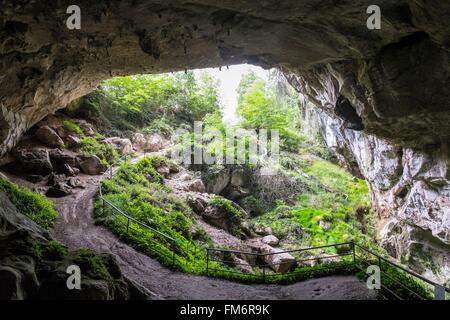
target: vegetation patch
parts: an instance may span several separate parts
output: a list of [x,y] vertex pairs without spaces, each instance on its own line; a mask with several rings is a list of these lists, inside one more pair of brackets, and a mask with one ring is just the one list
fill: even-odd
[[19,211],[41,226],[46,229],[52,229],[54,222],[58,215],[53,202],[45,197],[24,187],[20,187],[13,183],[5,180],[0,180],[0,189],[6,192],[11,201]]
[[[144,252],[155,257],[168,266],[173,266],[185,271],[199,273],[203,272],[206,257],[202,247],[208,243],[201,242],[192,238],[191,229],[195,224],[192,218],[192,211],[182,198],[178,197],[162,184],[163,178],[156,172],[156,166],[169,160],[160,157],[146,157],[133,164],[128,162],[121,165],[112,179],[103,181],[102,186],[103,194],[106,200],[129,215],[132,219],[128,222],[128,218],[115,212],[109,205],[103,206],[101,200],[97,200],[96,209],[96,217],[98,222],[106,225],[122,238]],[[161,235],[160,233],[167,235],[167,237]]]
[[88,155],[94,155],[100,158],[103,163],[107,166],[111,165],[113,163],[118,159],[120,155],[118,151],[112,146],[102,142],[98,140],[102,137],[82,137],[80,143],[81,151]]
[[70,119],[67,119],[63,121],[63,124],[66,129],[72,132],[81,136],[85,135],[84,134],[84,132],[82,129],[79,124],[74,121]]
[[74,252],[75,257],[73,262],[78,265],[79,265],[82,272],[87,272],[92,278],[96,278],[105,280],[109,280],[111,277],[107,267],[107,263],[103,257],[97,255],[92,251],[88,249],[80,249]]

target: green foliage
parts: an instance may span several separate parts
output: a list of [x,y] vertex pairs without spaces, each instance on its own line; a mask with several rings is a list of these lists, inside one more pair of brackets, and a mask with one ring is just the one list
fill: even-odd
[[68,253],[68,252],[67,248],[58,242],[52,240],[45,243],[35,243],[34,246],[34,251],[36,256],[41,259],[58,260],[64,258]]
[[275,88],[261,79],[258,79],[252,72],[242,77],[238,91],[239,96],[237,112],[241,118],[240,124],[243,128],[262,129],[278,129],[282,148],[294,152],[298,150],[299,144],[305,139],[298,133],[299,129],[299,112],[297,95],[292,88],[282,95],[277,95]]
[[92,115],[100,121],[99,126],[110,132],[137,131],[141,129],[146,132],[158,132],[164,134],[170,134],[173,128],[184,124],[191,127],[194,121],[200,121],[205,115],[219,110],[218,85],[217,81],[205,72],[197,76],[192,72],[180,72],[172,74],[146,75],[138,75],[123,77],[116,77],[103,82],[97,91],[90,95],[88,102]]
[[[105,198],[119,208],[138,221],[155,230],[148,229],[133,220],[129,222],[127,218],[116,213],[107,205],[104,211],[100,200],[96,203],[96,218],[98,222],[106,225],[124,240],[132,244],[142,251],[157,258],[161,263],[171,266],[174,258],[176,267],[187,272],[202,273],[205,255],[202,249],[202,242],[192,239],[191,228],[195,224],[192,218],[192,211],[183,199],[179,198],[163,185],[163,179],[155,169],[161,165],[170,165],[169,160],[161,156],[144,157],[134,164],[128,163],[122,164],[112,179],[103,181],[102,190]],[[171,238],[163,237],[159,232],[163,233]]]
[[222,197],[218,196],[214,196],[209,202],[209,204],[217,207],[224,210],[225,211],[229,214],[232,219],[242,219],[243,217],[241,211],[230,201]]
[[103,257],[97,255],[92,251],[88,249],[80,249],[75,252],[76,256],[74,260],[75,263],[80,266],[82,272],[88,272],[92,276],[100,279],[107,280],[111,278],[110,274],[107,267],[107,264]]
[[79,135],[83,137],[84,133],[82,129],[79,125],[79,124],[74,121],[70,119],[67,119],[63,121],[63,123],[64,127],[70,131]]
[[44,228],[49,229],[53,227],[54,222],[58,215],[53,202],[38,193],[29,190],[23,187],[20,187],[8,181],[0,179],[0,189],[5,191],[12,202],[19,211]]
[[86,154],[90,155],[94,155],[100,158],[104,164],[108,166],[116,161],[120,156],[118,151],[112,146],[108,144],[102,142],[97,139],[101,138],[103,137],[82,137],[80,143],[80,147],[82,151]]
[[367,183],[362,180],[352,177],[349,173],[335,165],[321,159],[307,160],[298,160],[292,159],[283,161],[290,169],[286,169],[293,177],[299,179],[299,183],[303,183],[307,191],[299,195],[294,205],[287,205],[283,203],[278,203],[273,210],[255,219],[256,225],[270,226],[278,237],[285,238],[286,242],[298,247],[299,243],[305,246],[318,246],[349,241],[353,239],[363,244],[374,247],[374,229],[369,209],[370,204]]
[[260,201],[253,196],[248,196],[239,201],[239,205],[248,213],[252,216],[258,216],[262,213],[264,212],[264,208]]

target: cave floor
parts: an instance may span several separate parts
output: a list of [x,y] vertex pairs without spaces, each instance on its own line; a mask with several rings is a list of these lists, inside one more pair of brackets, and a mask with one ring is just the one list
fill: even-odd
[[139,252],[119,240],[115,235],[105,228],[94,224],[94,198],[97,191],[97,183],[102,176],[85,176],[86,188],[66,197],[55,199],[57,208],[60,213],[55,225],[54,234],[55,238],[72,249],[83,248],[89,248],[99,253],[108,253],[114,255],[124,275],[131,280],[148,290],[154,299],[228,299],[232,300],[243,299],[334,299],[340,300],[375,299],[375,293],[367,289],[364,283],[353,276],[333,276],[314,279],[289,285],[249,285],[218,279],[172,271],[162,265],[157,261]]

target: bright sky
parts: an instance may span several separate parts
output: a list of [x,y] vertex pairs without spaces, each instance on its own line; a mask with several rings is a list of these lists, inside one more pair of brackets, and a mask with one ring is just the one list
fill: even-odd
[[[243,74],[250,70],[253,70],[257,76],[267,80],[269,71],[253,65],[243,64],[239,65],[229,66],[229,69],[222,67],[220,72],[218,68],[213,68],[203,69],[220,81],[219,93],[224,121],[230,124],[236,124],[237,120],[236,107],[237,109],[237,95],[236,90]],[[193,72],[199,72],[202,70],[196,70]]]

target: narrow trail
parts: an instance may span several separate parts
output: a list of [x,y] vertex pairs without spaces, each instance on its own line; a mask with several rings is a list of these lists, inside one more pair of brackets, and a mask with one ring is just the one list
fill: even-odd
[[86,183],[86,188],[69,196],[55,200],[60,215],[55,224],[54,235],[56,239],[72,249],[81,248],[89,248],[99,253],[108,253],[115,256],[124,275],[131,280],[142,286],[152,293],[154,299],[227,299],[234,300],[259,299],[373,299],[374,295],[354,276],[336,276],[320,278],[289,285],[247,285],[225,280],[217,279],[171,271],[163,266],[157,261],[137,251],[123,242],[119,241],[115,235],[105,228],[94,224],[94,200],[101,177],[81,176]]

